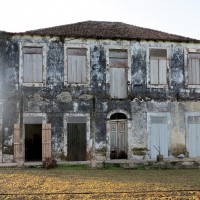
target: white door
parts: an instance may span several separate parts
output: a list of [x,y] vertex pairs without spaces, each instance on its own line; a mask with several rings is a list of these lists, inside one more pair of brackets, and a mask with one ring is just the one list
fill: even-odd
[[164,158],[168,158],[168,140],[167,121],[167,117],[163,116],[153,116],[151,117],[150,132],[150,148],[151,158],[154,159],[156,158],[159,153],[158,154],[158,150],[164,157]]
[[189,157],[199,157],[200,155],[200,117],[196,116],[191,116],[189,117],[188,118],[188,124],[189,140]]
[[126,120],[111,120],[110,125],[110,144],[111,146],[110,151],[110,155],[111,159],[126,159],[127,157],[127,135]]

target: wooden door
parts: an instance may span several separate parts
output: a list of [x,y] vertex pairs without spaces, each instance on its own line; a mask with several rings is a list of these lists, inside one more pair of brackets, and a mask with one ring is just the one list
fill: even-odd
[[200,117],[195,116],[193,117],[189,117],[188,122],[189,139],[189,157],[199,157],[200,155]]
[[67,126],[67,155],[68,161],[85,161],[86,159],[86,123],[68,123]]
[[167,123],[167,117],[151,117],[150,134],[151,139],[151,143],[150,147],[151,157],[152,159],[156,159],[157,155],[159,154],[158,151],[165,157],[163,158],[168,158],[168,140]]
[[14,162],[18,162],[18,158],[19,160],[22,156],[22,144],[20,144],[20,124],[14,124]]
[[119,120],[121,121],[116,120],[112,120],[110,123],[110,144],[111,146],[110,151],[110,155],[111,159],[126,159],[127,157],[127,134],[126,121],[124,120]]
[[45,161],[45,159],[51,157],[51,124],[42,124],[42,161]]

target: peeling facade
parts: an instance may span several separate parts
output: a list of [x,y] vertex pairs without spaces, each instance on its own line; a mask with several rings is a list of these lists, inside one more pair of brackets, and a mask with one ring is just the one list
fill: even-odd
[[[196,158],[200,156],[199,140],[200,120],[200,88],[199,77],[195,79],[195,83],[191,82],[189,62],[198,61],[200,68],[199,54],[200,42],[187,42],[143,40],[107,39],[97,39],[34,35],[28,34],[12,34],[0,32],[0,140],[0,162],[25,162],[31,160],[41,160],[49,155],[53,155],[59,161],[99,160],[122,159],[134,160],[156,159],[156,154],[162,153],[165,159],[172,159],[182,154],[187,158]],[[26,60],[24,54],[29,55],[32,50],[39,52],[33,55],[40,55],[42,60],[42,77],[35,72],[37,81],[30,82],[30,77],[24,82]],[[157,84],[152,84],[152,67],[151,57],[156,61],[155,57],[165,57],[165,71],[166,77],[160,79]],[[70,74],[70,64],[77,54],[84,64],[84,70],[81,74],[81,79]],[[42,145],[40,151],[49,151],[39,158],[30,152],[31,145],[38,145]],[[43,124],[50,124],[50,138],[43,142],[47,128],[43,128]],[[164,49],[163,53],[151,53],[151,49]],[[40,138],[31,130],[39,130]],[[114,67],[120,63],[126,67]],[[83,135],[76,137],[76,131]],[[19,125],[18,129],[14,128],[15,123]],[[196,68],[196,72],[200,73],[200,69]],[[121,92],[125,95],[121,98]],[[121,81],[118,86],[117,80]],[[28,142],[35,140],[32,144]],[[124,88],[127,93],[123,93]],[[77,146],[73,150],[73,145]],[[48,142],[49,146],[45,146]]]

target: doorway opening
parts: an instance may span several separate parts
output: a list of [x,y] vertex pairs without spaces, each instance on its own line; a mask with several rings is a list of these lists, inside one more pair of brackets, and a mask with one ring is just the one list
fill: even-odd
[[42,159],[42,124],[25,124],[25,161],[41,161]]
[[125,114],[121,113],[114,113],[110,118],[110,157],[112,159],[127,159],[127,137],[127,118]]
[[67,150],[68,154],[67,155],[68,161],[85,161],[86,159],[86,123],[68,123],[67,126],[67,139],[68,137],[67,146]]

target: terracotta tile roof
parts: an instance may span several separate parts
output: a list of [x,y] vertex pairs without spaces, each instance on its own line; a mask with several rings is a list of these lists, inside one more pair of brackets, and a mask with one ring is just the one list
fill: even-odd
[[70,37],[75,38],[84,38],[107,39],[120,39],[133,40],[131,39],[140,40],[157,40],[166,41],[189,42],[193,42],[197,43],[200,42],[200,40],[198,40],[190,38],[172,34],[167,33],[155,30],[144,28],[123,23],[119,22],[113,22],[93,21],[87,21],[83,22],[79,22],[77,23],[58,26],[47,28],[35,30],[27,31],[21,34],[41,35],[58,36]]

